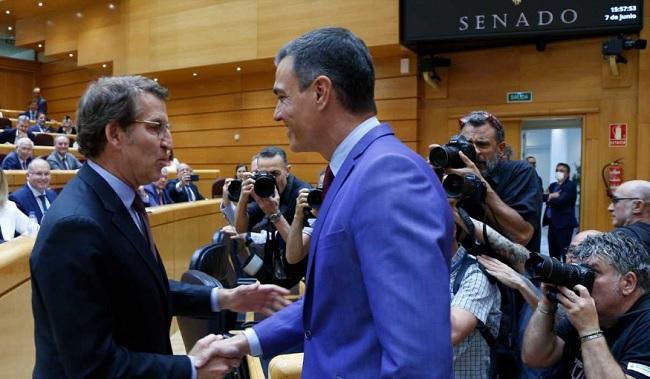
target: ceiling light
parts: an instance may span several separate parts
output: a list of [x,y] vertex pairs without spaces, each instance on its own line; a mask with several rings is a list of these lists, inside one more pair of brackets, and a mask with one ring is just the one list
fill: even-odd
[[107,66],[107,64],[102,64],[102,68],[106,68]]
[[83,14],[80,12],[78,12],[74,15],[78,18],[83,18]]
[[74,57],[74,54],[73,53],[69,53],[69,57]]
[[236,71],[241,71],[241,67],[236,67]]
[[111,4],[108,5],[108,7],[110,10],[114,10],[116,7],[115,5],[111,3]]
[[195,72],[191,74],[195,77],[198,76],[198,73]]
[[7,30],[8,29],[10,31],[14,30],[13,29],[13,27],[12,26],[8,26]]
[[44,3],[42,2],[38,2],[38,6],[41,7],[45,6],[44,5]]
[[156,82],[158,82],[158,78],[156,78],[152,79]]
[[10,10],[6,10],[5,12],[7,15],[11,14],[11,11]]
[[42,48],[43,46],[40,42],[38,45],[38,48]]

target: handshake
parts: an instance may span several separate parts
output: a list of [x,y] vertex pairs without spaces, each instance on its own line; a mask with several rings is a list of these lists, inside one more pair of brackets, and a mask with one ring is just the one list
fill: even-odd
[[[188,354],[197,370],[197,378],[222,378],[239,366],[242,357],[251,351],[245,336],[242,332],[231,338],[211,334],[199,340]],[[218,294],[220,308],[238,312],[252,311],[269,315],[291,303],[283,297],[289,294],[288,290],[275,285],[263,285],[255,282],[255,284],[238,286],[232,289],[219,289]]]

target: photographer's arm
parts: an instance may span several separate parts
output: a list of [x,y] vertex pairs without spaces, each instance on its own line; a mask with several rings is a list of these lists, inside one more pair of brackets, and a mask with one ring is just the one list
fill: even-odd
[[497,259],[487,256],[482,255],[477,257],[478,261],[487,271],[491,275],[501,282],[502,284],[519,292],[530,307],[535,310],[540,299],[539,294],[539,290],[524,276],[515,271],[507,265]]
[[[517,243],[512,242],[488,225],[485,225],[490,247],[511,266],[519,273],[523,273],[525,269],[524,265],[530,254],[528,250],[523,246]],[[472,218],[472,221],[475,227],[475,238],[485,244],[483,232],[484,223]]]
[[242,184],[239,203],[237,203],[236,212],[234,223],[235,228],[238,233],[244,233],[248,231],[249,224],[248,207],[249,200],[251,193],[253,189],[253,185],[254,181],[251,179],[246,179]]
[[456,307],[451,307],[451,318],[452,340],[452,345],[456,346],[468,337],[474,330],[478,324],[478,320],[474,314],[464,309]]
[[296,264],[302,260],[308,253],[311,236],[303,233],[305,212],[305,208],[307,206],[307,195],[309,191],[308,189],[302,189],[299,194],[296,200],[296,209],[293,221],[290,227],[286,245],[286,258],[288,263],[292,264]]
[[522,349],[522,361],[528,366],[535,368],[541,368],[548,367],[556,363],[561,359],[564,348],[564,341],[556,335],[554,330],[555,312],[557,306],[549,301],[543,294],[534,313],[533,312],[525,331]]

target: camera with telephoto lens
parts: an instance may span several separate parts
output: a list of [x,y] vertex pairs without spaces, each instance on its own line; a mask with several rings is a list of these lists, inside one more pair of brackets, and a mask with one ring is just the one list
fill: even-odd
[[239,200],[241,193],[242,181],[238,179],[233,179],[229,184],[227,189],[228,191],[228,199],[235,202],[239,201]]
[[445,177],[442,184],[449,198],[467,199],[471,198],[475,199],[481,203],[484,201],[487,193],[487,188],[484,182],[475,175],[471,174],[464,176],[454,174],[450,174]]
[[322,205],[323,199],[323,193],[322,189],[318,188],[314,189],[310,189],[307,198],[308,205],[312,208],[314,208],[318,209]]
[[259,196],[263,198],[267,198],[273,196],[275,192],[276,187],[276,183],[275,178],[272,174],[267,171],[259,171],[252,177],[255,181],[254,186],[254,192]]
[[[584,264],[575,264],[561,263],[558,259],[531,252],[529,259],[525,263],[526,268],[533,278],[539,279],[541,282],[558,286],[563,286],[570,289],[579,284],[585,286],[589,292],[591,292],[595,277],[594,271],[588,266]],[[560,292],[555,288],[550,288],[547,296],[552,302],[557,302],[557,294]]]
[[455,135],[444,145],[435,147],[430,151],[429,160],[434,168],[462,168],[466,167],[459,154],[459,152],[463,152],[471,161],[476,162],[476,152],[474,147],[463,135]]

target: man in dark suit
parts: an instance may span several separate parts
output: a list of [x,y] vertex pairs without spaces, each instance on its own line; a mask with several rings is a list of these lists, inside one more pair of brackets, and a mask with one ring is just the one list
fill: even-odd
[[549,253],[552,257],[559,259],[564,259],[564,253],[566,249],[570,244],[574,229],[578,224],[575,215],[575,207],[577,195],[577,189],[575,184],[570,179],[570,168],[568,164],[564,163],[558,163],[555,172],[557,182],[551,183],[548,189],[548,195],[545,195],[546,209],[544,213],[543,225],[549,225],[548,233]]
[[192,183],[191,179],[192,173],[192,169],[187,163],[182,163],[178,165],[177,179],[170,181],[167,185],[167,189],[170,196],[174,203],[191,202],[205,199],[199,191],[196,185]]
[[26,138],[22,138],[17,141],[16,145],[16,149],[7,155],[3,160],[1,165],[3,170],[27,170],[28,166],[32,162],[33,143],[30,139]]
[[50,154],[47,158],[47,160],[52,170],[78,170],[82,165],[76,157],[68,152],[69,146],[69,137],[63,135],[55,137],[54,143],[55,151]]
[[167,180],[167,169],[163,168],[161,171],[161,176],[158,180],[147,185],[143,186],[143,190],[146,196],[146,198],[143,197],[143,201],[146,205],[150,207],[164,205],[173,203],[166,188]]
[[[277,70],[273,90],[278,99],[273,117],[286,125],[291,151],[317,151],[329,162],[323,185],[324,197],[310,243],[305,294],[303,299],[226,342],[235,346],[243,353],[273,355],[299,343],[304,342],[303,378],[453,378],[450,318],[449,268],[453,221],[442,186],[426,162],[396,138],[391,128],[377,120],[374,98],[374,70],[371,57],[364,43],[350,32],[340,28],[323,28],[304,34],[282,48],[276,57]],[[251,192],[258,205],[270,217],[275,207],[272,198],[263,199]],[[253,190],[242,185],[242,192]]]
[[27,183],[22,187],[10,195],[9,199],[15,202],[17,206],[24,214],[28,215],[33,211],[39,224],[45,214],[51,206],[57,196],[56,192],[48,188],[51,180],[49,164],[44,159],[36,158],[28,165],[27,179]]
[[41,95],[41,91],[39,87],[35,87],[33,90],[33,101],[37,103],[37,108],[39,113],[47,114],[48,112],[48,105],[46,99],[42,96]]
[[38,105],[37,101],[31,101],[28,107],[27,111],[24,112],[19,115],[23,115],[27,116],[29,120],[31,120],[35,121],[38,117]]
[[3,130],[0,134],[0,143],[16,144],[19,139],[25,137],[29,138],[33,142],[35,139],[34,133],[28,132],[29,124],[29,119],[24,115],[17,118],[16,128],[8,129]]
[[30,259],[36,356],[33,378],[113,378],[117,377],[164,378],[220,377],[237,365],[239,360],[218,357],[214,354],[234,356],[223,342],[211,335],[200,340],[187,356],[173,356],[169,336],[172,315],[208,314],[219,309],[270,311],[285,304],[279,295],[287,292],[274,286],[241,286],[231,290],[188,285],[168,280],[162,260],[156,249],[146,213],[136,190],[138,186],[158,179],[161,168],[168,164],[168,151],[172,144],[165,104],[168,91],[152,80],[142,77],[104,77],[91,84],[81,99],[78,111],[80,150],[89,160],[67,185],[44,219]]

